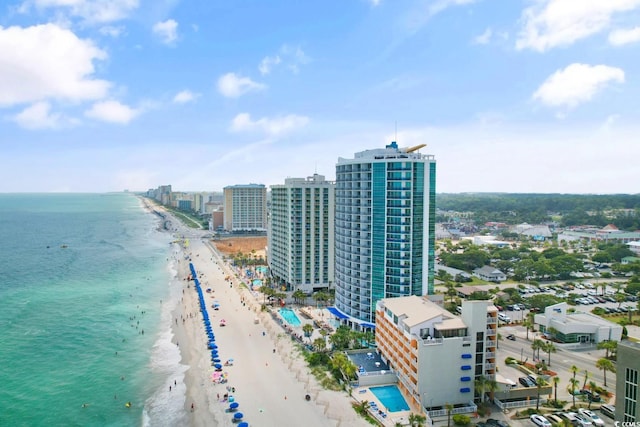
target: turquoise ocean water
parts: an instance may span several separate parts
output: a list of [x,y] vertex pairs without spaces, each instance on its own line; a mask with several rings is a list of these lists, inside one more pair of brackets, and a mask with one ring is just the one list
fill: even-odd
[[144,210],[139,199],[129,192],[108,194],[0,194],[0,420],[0,426],[166,426],[185,425],[183,372],[178,349],[171,341],[171,313],[181,294],[173,259],[172,235],[159,231],[159,218]]

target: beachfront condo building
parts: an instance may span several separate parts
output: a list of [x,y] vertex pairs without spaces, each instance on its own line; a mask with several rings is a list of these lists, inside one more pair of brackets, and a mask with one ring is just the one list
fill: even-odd
[[236,185],[224,187],[223,192],[224,196],[223,201],[224,211],[223,218],[223,227],[225,231],[238,233],[247,232],[266,232],[267,228],[267,191],[265,186],[261,184],[249,184],[247,185]]
[[640,348],[640,343],[624,340],[626,341],[619,341],[617,349],[616,376],[615,420],[621,422],[636,423],[640,422]]
[[316,174],[306,178],[286,178],[284,185],[272,185],[268,237],[268,262],[271,274],[275,282],[291,291],[300,290],[308,294],[329,288],[333,282],[334,270],[334,229],[335,183],[327,180],[321,175]]
[[463,301],[461,315],[455,315],[425,297],[409,296],[382,299],[377,303],[376,332],[375,337],[378,350],[383,359],[396,374],[399,388],[412,407],[424,409],[432,417],[446,416],[446,404],[454,405],[455,413],[472,412],[476,410],[474,403],[475,384],[495,380],[498,314],[497,308],[490,301]]
[[435,246],[435,184],[436,164],[434,156],[421,154],[417,151],[425,145],[403,149],[393,142],[382,149],[372,149],[357,153],[352,159],[339,158],[336,168],[335,255],[335,307],[331,307],[331,312],[344,323],[355,329],[374,329],[376,304],[380,299],[413,295],[423,295],[433,293]]

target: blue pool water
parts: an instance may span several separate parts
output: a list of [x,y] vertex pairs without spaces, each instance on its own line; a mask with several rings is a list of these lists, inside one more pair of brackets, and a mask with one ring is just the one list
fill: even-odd
[[389,412],[395,412],[408,410],[410,409],[400,391],[396,385],[389,385],[387,386],[371,387],[370,390]]
[[284,318],[284,320],[292,326],[296,327],[301,326],[301,322],[293,310],[286,308],[281,308],[279,311],[280,315]]

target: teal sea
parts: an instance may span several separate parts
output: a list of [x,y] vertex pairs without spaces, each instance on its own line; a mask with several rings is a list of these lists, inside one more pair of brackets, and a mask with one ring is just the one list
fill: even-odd
[[185,424],[183,366],[170,330],[171,314],[179,298],[170,234],[160,230],[162,224],[157,216],[145,210],[139,198],[129,193],[104,194],[0,194],[0,382],[0,426],[172,426]]

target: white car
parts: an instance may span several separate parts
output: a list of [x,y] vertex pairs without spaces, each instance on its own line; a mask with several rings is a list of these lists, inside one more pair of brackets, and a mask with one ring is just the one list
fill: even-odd
[[530,420],[539,427],[551,427],[552,425],[545,417],[537,414],[534,414],[530,416]]
[[605,425],[604,421],[596,414],[592,411],[584,408],[580,408],[579,413],[584,417],[590,420],[595,426],[602,427]]
[[581,413],[576,415],[576,419],[580,427],[593,427],[593,424],[589,418],[584,415],[584,414]]

